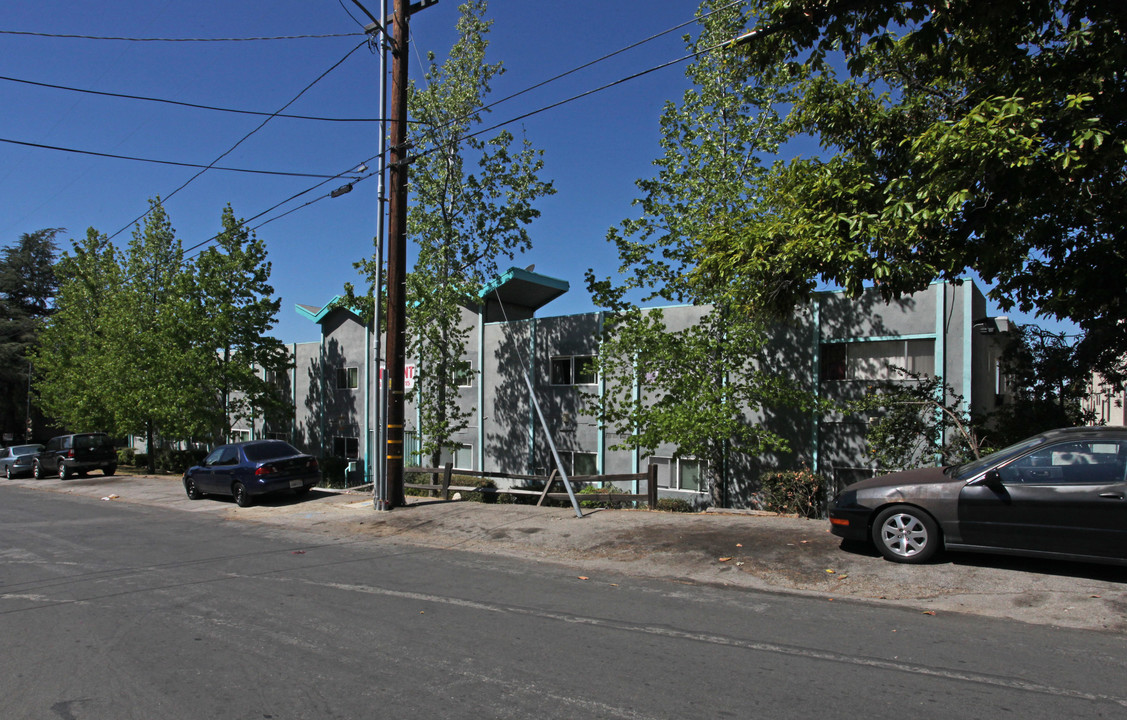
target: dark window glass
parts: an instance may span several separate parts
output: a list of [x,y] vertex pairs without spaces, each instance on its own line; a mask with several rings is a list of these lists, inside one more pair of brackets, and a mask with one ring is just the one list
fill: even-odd
[[254,443],[243,446],[243,451],[249,461],[256,462],[278,458],[291,456],[301,454],[293,446],[283,441],[264,441],[266,442]]

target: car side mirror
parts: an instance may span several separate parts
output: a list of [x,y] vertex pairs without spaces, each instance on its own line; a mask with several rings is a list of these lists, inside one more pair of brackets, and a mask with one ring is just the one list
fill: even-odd
[[1001,475],[998,469],[994,468],[988,470],[978,483],[994,489],[999,489],[1003,487],[1003,483]]

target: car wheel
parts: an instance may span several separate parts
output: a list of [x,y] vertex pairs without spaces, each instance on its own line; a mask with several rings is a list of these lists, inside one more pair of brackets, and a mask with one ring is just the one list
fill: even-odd
[[12,472],[11,467],[10,465],[5,467],[5,473],[6,479],[12,479]]
[[63,461],[58,462],[58,473],[60,480],[67,480],[71,475],[67,467]]
[[203,498],[203,493],[199,491],[193,479],[189,477],[185,477],[183,482],[187,496],[190,500],[197,500]]
[[111,466],[103,469],[103,474],[106,476],[113,476],[116,471],[116,466]]
[[43,478],[43,473],[41,465],[37,460],[33,464],[33,477],[38,480]]
[[879,552],[888,560],[903,563],[922,563],[932,558],[938,550],[941,542],[938,526],[931,516],[917,508],[902,505],[888,507],[878,514],[873,524],[872,537]]
[[235,501],[239,507],[248,507],[252,504],[252,500],[245,486],[241,482],[237,482],[233,485],[232,490]]

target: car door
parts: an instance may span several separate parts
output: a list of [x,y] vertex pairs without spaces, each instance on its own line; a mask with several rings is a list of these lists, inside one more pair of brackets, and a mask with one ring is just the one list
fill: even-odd
[[193,474],[196,486],[201,492],[222,493],[229,492],[230,483],[224,481],[224,462],[229,460],[232,455],[230,446],[220,446],[206,456],[197,472]]
[[240,461],[238,447],[234,445],[228,445],[219,449],[217,459],[210,468],[211,474],[212,492],[230,494],[234,478],[234,472]]
[[1127,482],[1125,478],[1126,443],[1118,440],[1086,439],[1049,444],[1008,462],[967,485],[959,494],[959,532],[964,543],[996,548],[1104,557],[1127,557]]

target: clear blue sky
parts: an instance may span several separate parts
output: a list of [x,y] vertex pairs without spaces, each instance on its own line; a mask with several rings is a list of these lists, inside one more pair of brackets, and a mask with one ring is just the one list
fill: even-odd
[[[572,290],[541,312],[558,315],[593,309],[582,279],[588,267],[609,275],[618,266],[614,251],[604,240],[609,227],[634,214],[635,180],[650,176],[659,150],[658,118],[664,103],[677,100],[686,86],[684,62],[526,119],[510,127],[545,151],[544,177],[554,181],[558,194],[540,203],[542,217],[531,228],[535,248],[512,264],[570,281]],[[20,80],[262,112],[275,112],[360,43],[362,36],[245,42],[133,42],[0,34],[0,75]],[[264,118],[83,94],[0,80],[0,138],[88,151],[207,165],[261,123]],[[98,157],[0,143],[0,246],[12,243],[23,233],[46,227],[66,227],[64,249],[90,226],[111,235],[145,212],[150,196],[167,196],[198,170]],[[359,33],[363,17],[350,0],[230,0],[224,3],[119,0],[97,3],[40,0],[0,4],[0,31],[145,38],[224,38]],[[493,0],[489,57],[504,62],[507,72],[492,84],[494,101],[693,18],[696,0],[571,0],[566,3]],[[374,178],[341,198],[325,199],[262,227],[256,233],[267,242],[273,267],[272,282],[283,303],[274,334],[285,342],[317,340],[318,328],[294,312],[294,303],[321,305],[358,277],[351,263],[372,254],[377,208]],[[377,125],[275,118],[217,164],[235,168],[335,175],[376,154]],[[252,217],[321,180],[209,170],[167,201],[166,208],[185,248],[206,240],[216,232],[222,207],[229,202],[239,217]],[[489,123],[504,121],[687,54],[681,37],[690,26],[494,108]],[[286,109],[286,113],[330,117],[377,117],[378,57],[363,47]],[[411,74],[418,77],[427,50],[442,56],[453,42],[458,1],[443,0],[412,18]],[[335,181],[257,220],[254,225],[343,184]],[[127,243],[131,229],[115,239]],[[378,0],[364,2],[377,13]]]

